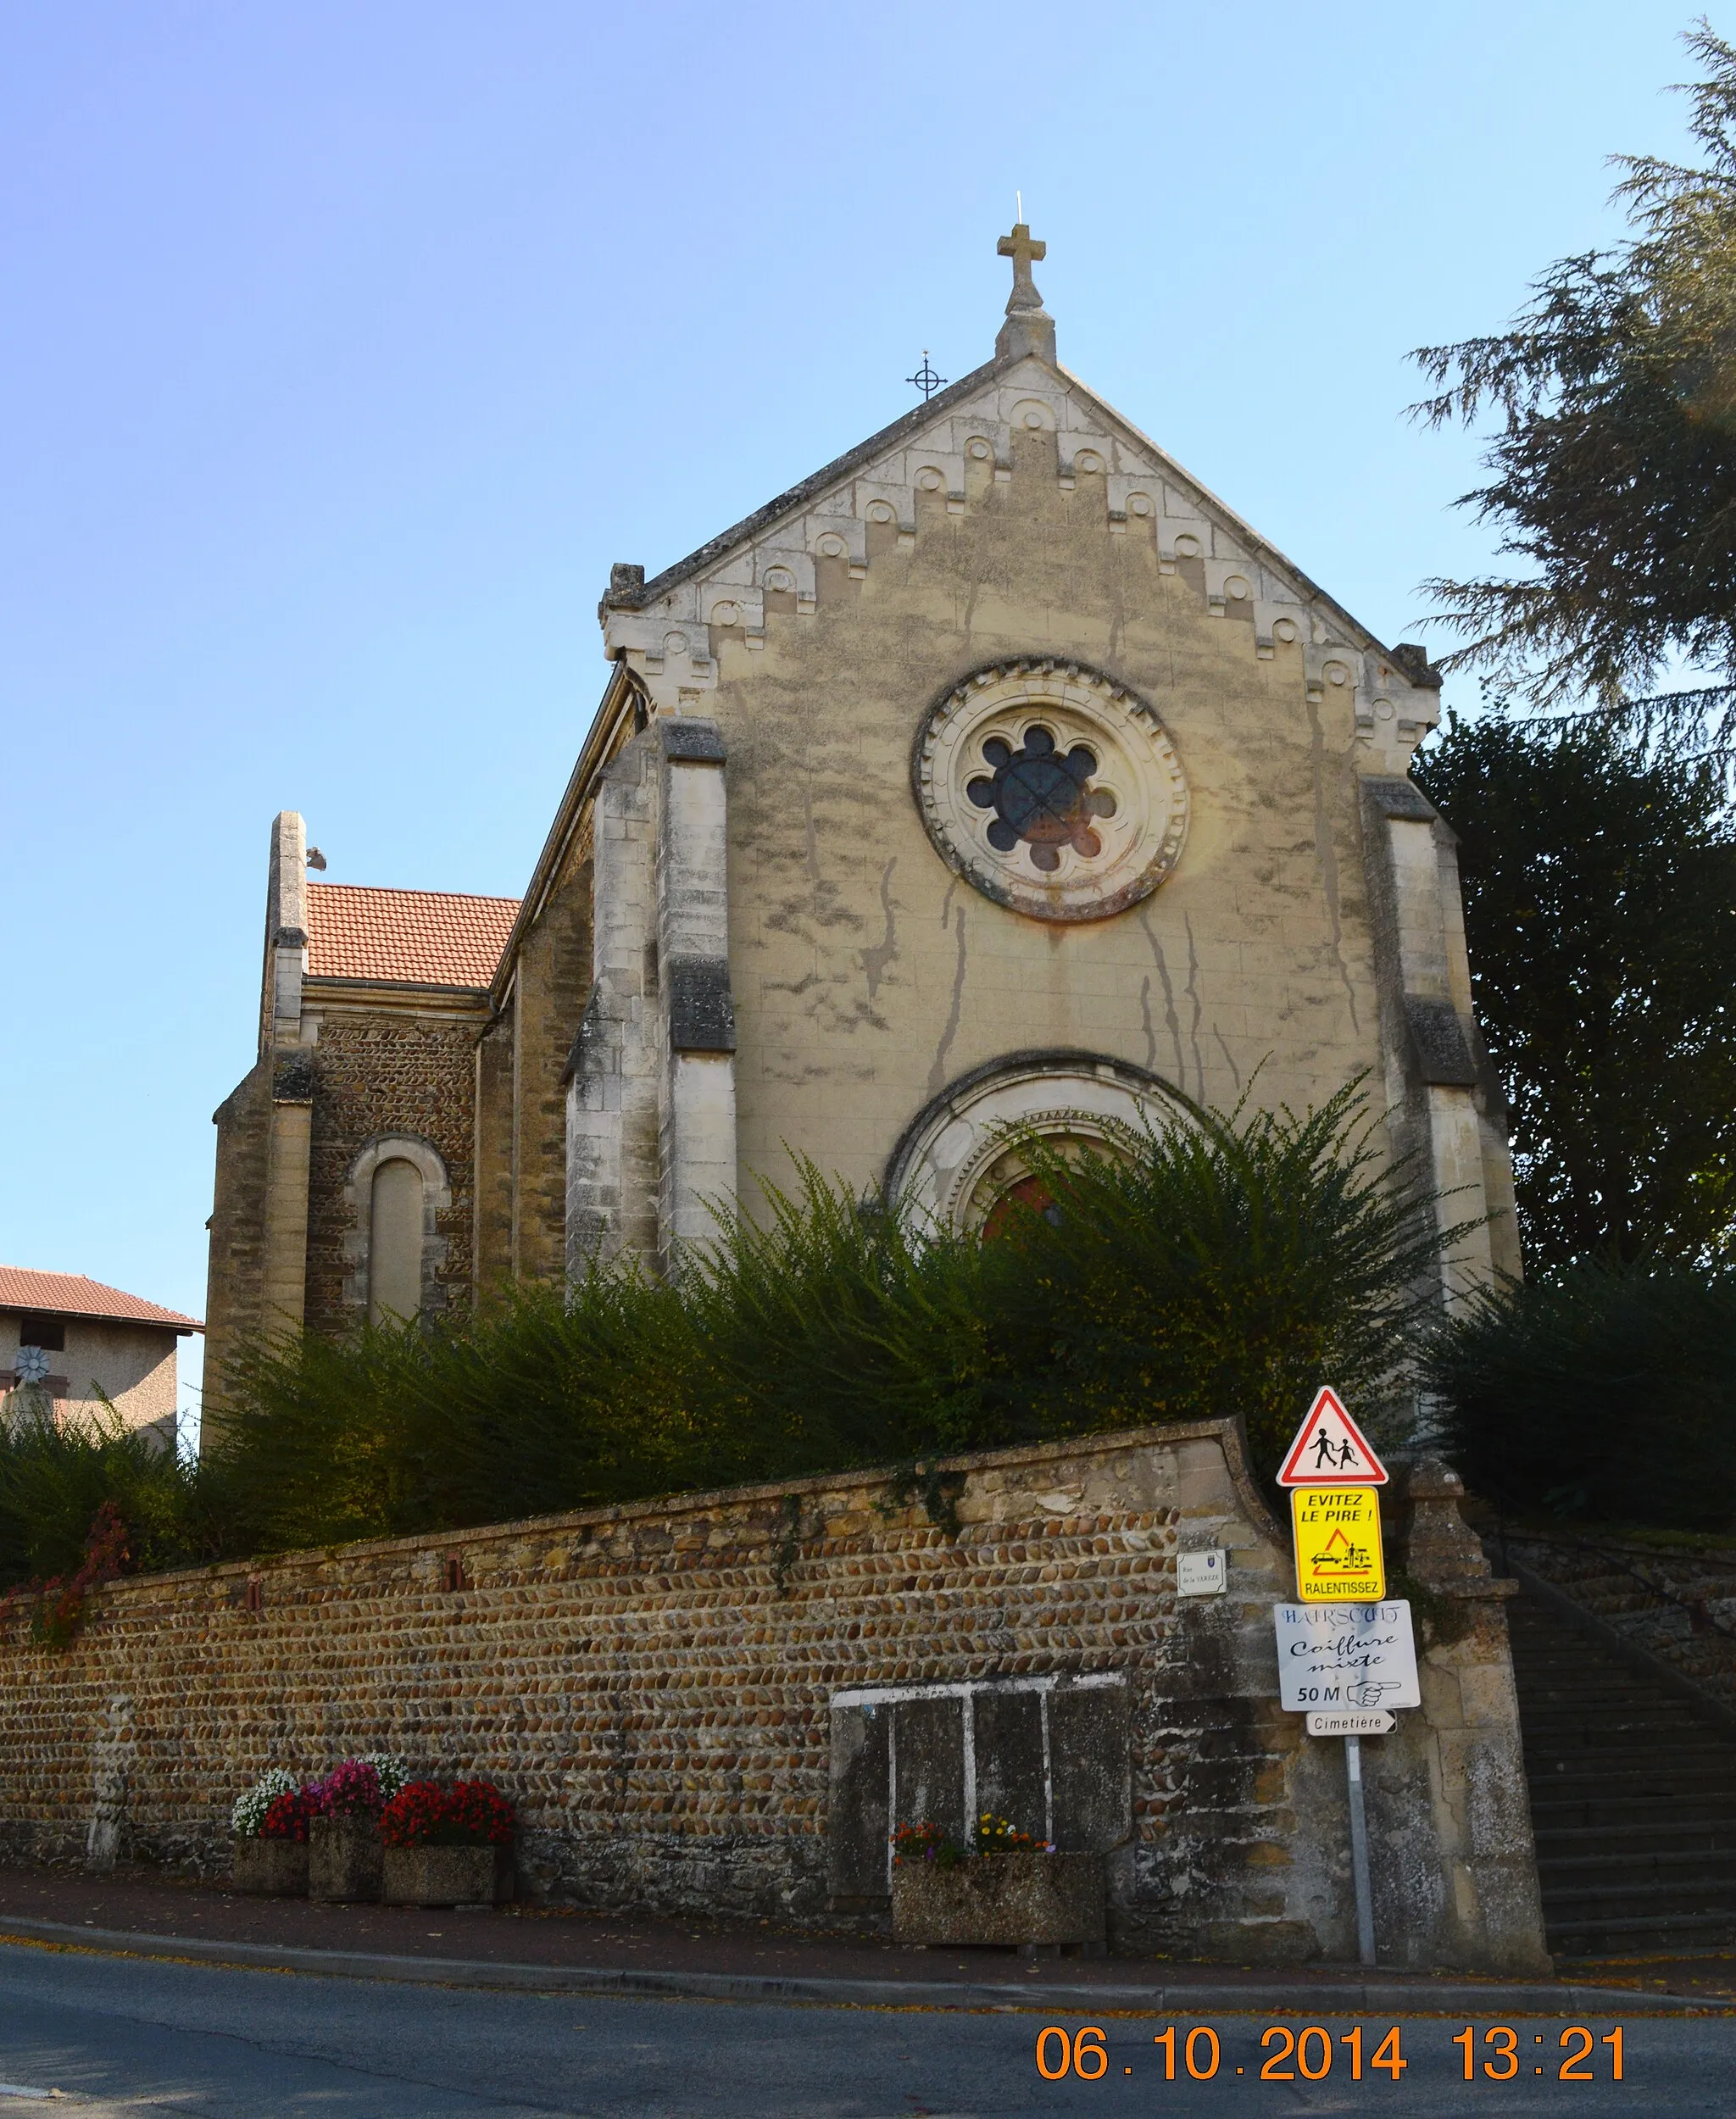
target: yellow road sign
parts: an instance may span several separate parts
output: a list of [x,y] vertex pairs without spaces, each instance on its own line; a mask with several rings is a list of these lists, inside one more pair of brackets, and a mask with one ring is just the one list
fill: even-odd
[[1304,1603],[1377,1602],[1385,1598],[1386,1591],[1377,1488],[1365,1486],[1294,1488],[1292,1498],[1299,1600]]

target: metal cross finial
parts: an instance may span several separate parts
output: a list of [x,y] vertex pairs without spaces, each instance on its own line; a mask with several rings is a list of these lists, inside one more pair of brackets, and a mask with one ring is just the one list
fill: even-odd
[[922,364],[916,373],[905,380],[921,391],[926,402],[940,388],[943,387],[947,380],[934,371],[930,365],[928,348],[923,350]]
[[1042,298],[1034,284],[1031,270],[1032,263],[1041,261],[1046,257],[1046,243],[1032,240],[1028,224],[1018,221],[1010,234],[999,239],[998,254],[1014,260],[1014,286],[1007,304],[1007,314],[1043,308]]

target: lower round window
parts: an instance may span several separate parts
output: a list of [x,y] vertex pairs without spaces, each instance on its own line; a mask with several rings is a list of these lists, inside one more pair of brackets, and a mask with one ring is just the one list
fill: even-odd
[[1023,1143],[1031,1136],[1067,1158],[1091,1154],[1120,1157],[1134,1154],[1148,1132],[1184,1121],[1185,1107],[1159,1077],[1125,1063],[1083,1052],[1019,1053],[972,1071],[938,1095],[910,1122],[889,1160],[884,1182],[886,1194],[909,1207],[919,1221],[957,1231],[998,1233],[1021,1206],[1043,1212],[1052,1203]]
[[[1015,1144],[990,1162],[976,1180],[962,1207],[962,1224],[991,1238],[1003,1233],[1021,1213],[1033,1213],[1057,1221],[1060,1215],[1048,1176],[1031,1168],[1025,1148]],[[1043,1149],[1069,1163],[1092,1155],[1121,1158],[1126,1154],[1132,1142],[1128,1132],[1112,1121],[1102,1121],[1087,1136],[1069,1129],[1064,1118],[1054,1129],[1038,1132]]]

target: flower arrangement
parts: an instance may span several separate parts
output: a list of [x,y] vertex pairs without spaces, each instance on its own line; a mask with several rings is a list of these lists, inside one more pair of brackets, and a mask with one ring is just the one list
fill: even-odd
[[265,1811],[259,1833],[259,1838],[307,1842],[311,1819],[319,1813],[310,1788],[298,1788],[281,1794],[273,1799]]
[[394,1754],[369,1754],[344,1760],[321,1780],[309,1784],[307,1791],[315,1802],[317,1814],[328,1816],[376,1816],[410,1778],[407,1762]]
[[273,1802],[280,1796],[298,1793],[300,1783],[297,1776],[281,1766],[270,1768],[235,1801],[231,1811],[231,1832],[237,1838],[263,1837],[266,1816]]
[[387,1846],[405,1847],[431,1844],[442,1816],[445,1801],[443,1792],[432,1781],[419,1780],[408,1783],[383,1808],[379,1824],[380,1837]]
[[974,1847],[961,1848],[942,1827],[932,1822],[899,1826],[891,1836],[893,1864],[929,1864],[947,1870],[975,1855],[980,1856],[1013,1852],[1053,1854],[1057,1850],[1053,1842],[1040,1841],[1015,1827],[1010,1821],[990,1811],[980,1815],[973,1833]]
[[387,1846],[404,1848],[425,1845],[504,1845],[511,1844],[517,1823],[514,1806],[492,1784],[480,1781],[460,1781],[447,1792],[431,1781],[414,1781],[403,1787],[383,1808],[380,1820],[380,1837]]
[[459,1835],[456,1844],[509,1844],[517,1825],[514,1805],[490,1783],[481,1781],[459,1781],[448,1798],[448,1810],[442,1830]]
[[231,1830],[236,1838],[285,1838],[305,1842],[309,1821],[314,1816],[362,1816],[374,1818],[409,1780],[409,1763],[398,1755],[377,1752],[345,1760],[323,1778],[304,1783],[285,1767],[271,1767],[233,1803]]
[[387,1752],[359,1754],[353,1763],[372,1767],[376,1777],[383,1802],[391,1800],[411,1779],[411,1771],[409,1762],[400,1755]]
[[1054,1842],[1038,1842],[1032,1836],[1015,1829],[1008,1819],[987,1811],[980,1816],[975,1830],[976,1850],[980,1856],[1010,1852],[1054,1854],[1057,1850]]
[[305,1793],[314,1805],[315,1814],[322,1816],[377,1816],[384,1805],[377,1772],[374,1766],[358,1759],[347,1759],[332,1769],[324,1778],[308,1784]]
[[899,1826],[892,1835],[893,1860],[895,1866],[929,1864],[948,1870],[966,1858],[965,1850],[958,1846],[942,1828],[932,1822]]

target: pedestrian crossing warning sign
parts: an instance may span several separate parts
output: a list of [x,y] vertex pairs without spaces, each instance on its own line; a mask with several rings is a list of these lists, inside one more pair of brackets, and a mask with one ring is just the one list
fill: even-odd
[[1312,1486],[1293,1489],[1292,1499],[1299,1601],[1310,1604],[1377,1602],[1384,1599],[1386,1591],[1377,1491],[1366,1485],[1342,1487]]
[[1389,1476],[1335,1392],[1328,1387],[1319,1390],[1293,1442],[1277,1479],[1281,1486],[1294,1488],[1316,1483],[1385,1485]]

